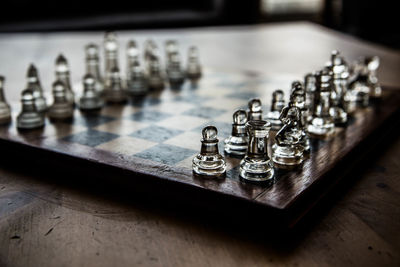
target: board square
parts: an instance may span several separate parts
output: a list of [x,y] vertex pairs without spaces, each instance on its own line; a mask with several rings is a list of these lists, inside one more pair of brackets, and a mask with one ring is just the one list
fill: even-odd
[[128,135],[138,130],[148,127],[150,124],[142,122],[135,121],[127,119],[117,119],[119,120],[114,120],[104,124],[102,124],[96,127],[93,128],[95,129],[104,132],[113,133],[119,135]]
[[142,152],[134,154],[134,156],[146,159],[169,165],[174,165],[179,162],[191,156],[197,152],[194,150],[188,149],[176,146],[165,144],[159,144],[148,149]]
[[110,133],[105,132],[101,132],[96,130],[89,129],[89,130],[68,136],[65,137],[61,139],[61,140],[74,143],[79,143],[79,144],[88,146],[93,147],[100,145],[100,144],[108,142],[120,136]]
[[83,114],[80,116],[75,116],[73,122],[75,124],[77,124],[88,127],[95,127],[101,124],[102,124],[115,120],[115,118],[108,116],[104,115],[92,114]]
[[166,102],[162,102],[158,105],[152,106],[146,109],[148,111],[168,112],[169,113],[180,114],[188,110],[195,108],[195,105],[190,103],[186,103],[177,101],[164,101]]
[[187,131],[180,134],[165,141],[164,144],[174,145],[177,146],[190,149],[196,150],[200,150],[201,144],[200,139],[201,141],[201,132],[193,132]]
[[180,130],[168,128],[163,127],[155,125],[153,125],[146,128],[133,132],[130,136],[148,140],[151,141],[160,143],[182,133],[182,131]]
[[183,113],[184,115],[195,116],[203,118],[210,119],[214,117],[217,117],[227,111],[223,109],[221,109],[213,108],[201,106],[198,107],[190,110],[189,110]]
[[134,113],[127,117],[133,120],[141,122],[155,122],[160,121],[164,119],[168,118],[172,116],[173,115],[168,113],[156,111],[147,112],[149,111],[140,111],[135,113]]
[[174,116],[165,120],[156,123],[156,125],[164,127],[172,128],[177,129],[184,131],[191,130],[191,129],[199,127],[200,125],[204,125],[207,121],[208,120],[200,117],[181,115],[177,115],[179,116]]
[[126,155],[130,155],[141,152],[153,146],[157,145],[157,143],[142,139],[132,137],[128,136],[122,136],[107,142],[99,145],[95,147],[104,150],[122,154]]

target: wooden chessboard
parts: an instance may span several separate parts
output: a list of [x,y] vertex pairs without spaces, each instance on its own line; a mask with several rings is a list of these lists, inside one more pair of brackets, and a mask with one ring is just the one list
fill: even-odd
[[[4,148],[11,144],[13,148],[24,149],[32,154],[38,153],[50,155],[47,160],[57,159],[59,166],[65,158],[65,168],[88,166],[95,172],[97,168],[108,167],[115,171],[115,175],[124,175],[132,186],[140,185],[151,193],[153,186],[167,186],[166,195],[190,195],[188,201],[202,201],[192,196],[206,200],[227,198],[219,204],[228,206],[232,203],[244,203],[244,207],[252,207],[263,210],[278,211],[288,211],[294,207],[332,172],[339,163],[349,159],[350,153],[379,128],[399,109],[399,93],[393,90],[384,90],[383,98],[380,103],[357,112],[350,121],[347,128],[338,128],[336,136],[330,140],[312,140],[312,150],[302,167],[297,170],[276,172],[276,182],[271,186],[266,186],[251,184],[240,181],[238,174],[239,159],[227,156],[227,171],[226,178],[222,180],[205,179],[194,177],[192,173],[192,159],[200,150],[201,129],[207,125],[215,125],[219,131],[219,150],[223,154],[223,140],[231,134],[232,113],[238,108],[246,108],[249,98],[258,97],[263,101],[265,114],[269,108],[272,91],[283,82],[289,86],[291,81],[282,76],[277,78],[255,73],[239,73],[207,71],[196,88],[187,83],[179,90],[167,89],[147,95],[144,99],[135,99],[124,105],[108,105],[97,115],[85,115],[76,109],[73,122],[67,123],[52,123],[47,120],[44,129],[25,132],[19,132],[14,125],[20,107],[19,103],[12,103],[13,123],[0,128],[0,142]],[[320,192],[311,197],[315,202],[325,190],[318,188]],[[75,161],[73,166],[68,165],[71,158]],[[109,181],[112,182],[119,177],[109,177]],[[334,182],[338,177],[329,177]]]

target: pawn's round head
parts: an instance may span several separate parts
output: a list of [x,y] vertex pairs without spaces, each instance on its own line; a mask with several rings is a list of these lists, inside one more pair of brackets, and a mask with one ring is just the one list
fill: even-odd
[[1,76],[0,74],[0,88],[3,88],[4,84],[4,80],[5,80],[4,76]]
[[116,32],[106,32],[105,35],[104,39],[105,49],[107,51],[116,51],[118,47],[117,41],[117,37],[115,33]]
[[213,141],[217,140],[217,136],[218,132],[217,128],[214,126],[207,126],[203,128],[202,132],[203,140],[206,141]]
[[30,64],[28,68],[27,75],[28,78],[37,78],[38,76],[38,71],[36,67],[34,66],[36,65]]
[[247,121],[247,114],[245,110],[241,109],[235,111],[233,115],[233,123],[237,125],[244,125]]
[[68,63],[66,58],[61,54],[57,57],[56,62],[56,72],[59,73],[65,73],[69,71]]
[[65,93],[66,88],[65,87],[64,83],[62,81],[59,80],[55,81],[52,85],[54,94]]
[[275,90],[273,93],[272,98],[273,96],[273,101],[283,101],[284,99],[284,93],[283,91],[278,89],[279,90]]
[[249,110],[252,112],[260,112],[262,109],[262,104],[260,99],[256,98],[252,99],[251,99],[248,104]]
[[33,90],[31,89],[25,89],[22,93],[21,97],[21,101],[24,102],[29,101],[33,101],[34,99]]
[[98,56],[98,52],[99,50],[98,45],[91,43],[92,44],[88,44],[85,48],[86,54],[88,57],[96,57]]

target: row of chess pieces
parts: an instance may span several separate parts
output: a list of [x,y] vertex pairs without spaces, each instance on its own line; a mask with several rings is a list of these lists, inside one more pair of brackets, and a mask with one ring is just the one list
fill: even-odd
[[[107,32],[104,37],[104,78],[101,74],[100,67],[99,46],[92,43],[85,46],[85,54],[86,74],[83,78],[83,95],[76,101],[76,93],[70,83],[70,69],[67,59],[61,54],[56,58],[55,69],[56,81],[52,84],[53,103],[48,106],[39,77],[37,68],[32,64],[28,67],[27,76],[27,87],[22,92],[21,97],[22,109],[17,118],[17,128],[21,130],[28,130],[44,127],[46,113],[51,120],[58,121],[73,119],[74,109],[76,105],[84,112],[98,112],[106,103],[126,103],[130,97],[140,97],[145,95],[149,92],[163,90],[167,82],[171,88],[180,88],[187,78],[194,86],[202,76],[202,70],[197,47],[193,46],[189,48],[186,69],[182,64],[177,42],[173,40],[165,41],[166,67],[162,69],[158,48],[155,42],[151,40],[147,40],[144,45],[143,53],[144,65],[141,64],[141,54],[136,42],[132,40],[128,42],[126,50],[127,66],[126,80],[121,79],[118,57],[119,53],[119,47],[117,37],[114,32]],[[12,120],[10,107],[4,96],[4,77],[0,75],[0,124],[8,124]]]
[[[271,108],[264,118],[262,111],[262,105],[260,99],[250,99],[247,110],[239,109],[233,113],[232,135],[225,140],[224,150],[226,155],[241,158],[239,173],[240,177],[246,181],[255,182],[272,182],[275,176],[274,167],[288,169],[299,167],[310,152],[310,138],[321,138],[326,139],[334,136],[336,127],[346,127],[349,119],[358,109],[367,107],[373,101],[381,98],[382,91],[375,72],[379,66],[379,57],[365,57],[349,66],[338,51],[333,51],[330,60],[322,70],[305,75],[304,82],[293,81],[289,101],[286,105],[283,90],[273,91]],[[225,157],[218,152],[217,128],[213,126],[206,126],[202,132],[203,139],[200,153],[193,159],[192,166],[195,175],[210,177],[220,177],[225,175],[226,169]],[[273,141],[271,158],[269,158],[267,149],[270,130],[277,131]]]

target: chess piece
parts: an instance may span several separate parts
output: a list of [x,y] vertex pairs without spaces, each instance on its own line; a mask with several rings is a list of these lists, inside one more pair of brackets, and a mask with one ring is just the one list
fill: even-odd
[[167,64],[167,69],[168,67],[168,63],[171,59],[172,56],[178,53],[179,49],[178,50],[178,45],[176,41],[177,40],[167,40],[165,43],[165,48]]
[[270,127],[269,123],[267,121],[259,120],[251,120],[246,123],[246,129],[249,135],[249,139],[248,148],[245,157],[241,160],[240,165],[240,177],[246,181],[255,182],[272,182],[274,175],[274,170],[271,163],[267,153],[268,138]]
[[282,122],[280,119],[280,114],[285,104],[284,97],[284,92],[281,90],[275,90],[272,95],[272,102],[270,111],[267,113],[266,117],[267,121],[271,122],[272,129],[276,130],[280,128],[282,124]]
[[234,112],[233,117],[232,131],[231,136],[225,139],[225,146],[224,150],[226,154],[237,156],[244,156],[246,152],[248,143],[248,137],[246,129],[247,115],[245,110],[240,109]]
[[303,160],[303,154],[304,148],[302,144],[303,143],[304,133],[303,127],[301,121],[301,113],[300,109],[291,102],[288,106],[283,109],[281,116],[282,121],[284,124],[278,132],[275,137],[275,143],[272,147],[272,160],[278,167],[295,166],[301,164]]
[[157,48],[158,50],[157,46],[153,40],[146,40],[144,44],[144,57],[146,65],[148,63],[156,57],[158,57],[158,53]]
[[200,63],[199,56],[198,48],[196,46],[192,46],[189,48],[188,55],[188,61],[187,65],[186,74],[187,78],[192,82],[190,83],[195,83],[201,78],[202,74],[202,68]]
[[8,104],[4,95],[4,84],[5,78],[2,76],[0,76],[0,125],[7,124],[11,122],[11,110],[9,104]]
[[256,98],[252,99],[248,102],[248,106],[249,110],[248,111],[248,121],[255,120],[262,120],[262,104],[260,99]]
[[347,121],[347,114],[343,108],[343,102],[344,96],[347,90],[346,86],[342,79],[343,79],[342,74],[346,68],[343,58],[340,56],[338,51],[334,50],[331,55],[331,61],[327,64],[333,74],[332,84],[331,99],[330,115],[332,116],[335,125],[344,125]]
[[135,96],[140,96],[145,95],[148,91],[148,87],[147,80],[143,71],[140,65],[135,65],[131,67],[130,76],[128,77],[127,84],[127,91],[130,95]]
[[308,122],[312,119],[312,115],[314,108],[315,101],[316,87],[316,78],[314,73],[309,73],[305,76],[304,80],[305,100],[305,108],[306,108],[304,116],[306,117],[306,122]]
[[48,111],[48,115],[51,120],[67,120],[72,119],[74,110],[73,104],[67,99],[67,90],[65,85],[62,81],[58,80],[53,83],[53,95],[54,101],[52,105],[50,107]]
[[80,99],[79,104],[79,108],[83,111],[97,111],[101,109],[103,107],[104,103],[97,93],[95,87],[95,81],[94,77],[90,74],[86,74],[83,79],[84,91],[82,96]]
[[171,88],[180,88],[184,82],[185,75],[184,72],[181,67],[181,63],[179,55],[179,53],[175,53],[171,55],[170,54],[169,65],[168,63],[167,74],[168,78]]
[[376,72],[380,64],[380,61],[378,56],[373,56],[371,57],[367,57],[365,60],[367,66],[368,72],[368,81],[370,88],[369,97],[373,99],[381,98],[382,94],[382,90],[379,83]]
[[96,82],[96,87],[95,85],[96,90],[99,95],[102,95],[104,90],[103,81],[100,70],[99,49],[98,45],[91,43],[92,44],[88,44],[85,48],[86,60],[86,73],[92,75]]
[[22,107],[22,112],[18,115],[17,120],[17,128],[21,130],[27,130],[39,128],[43,127],[45,122],[44,114],[37,110],[36,100],[34,96],[34,90],[29,88],[23,91],[21,99]]
[[55,67],[55,72],[56,80],[63,82],[65,86],[66,92],[67,101],[71,103],[72,104],[74,104],[74,93],[72,87],[71,88],[70,75],[69,68],[67,60],[61,53],[57,58],[56,60]]
[[160,90],[164,89],[164,80],[162,75],[160,63],[158,57],[154,57],[149,63],[149,70],[148,81],[148,85],[151,90]]
[[111,78],[113,71],[115,68],[119,69],[118,58],[118,47],[117,36],[115,32],[106,32],[104,38],[104,47],[105,69],[105,84],[110,83]]
[[317,72],[316,77],[317,86],[315,108],[314,106],[313,117],[307,127],[307,132],[312,135],[318,137],[328,137],[334,134],[335,130],[333,120],[329,112],[330,108],[330,102],[332,75],[331,71],[326,68],[321,71]]
[[27,79],[28,83],[27,84],[27,88],[32,90],[35,101],[36,108],[38,112],[44,112],[48,109],[47,108],[46,100],[43,94],[43,90],[41,85],[37,68],[32,64],[31,64],[28,69],[27,74]]
[[120,76],[120,73],[118,68],[113,68],[115,69],[112,69],[110,78],[107,84],[106,85],[104,93],[105,100],[108,102],[115,103],[122,103],[127,101],[127,95],[125,89],[122,84]]
[[130,40],[127,45],[127,50],[126,48],[127,56],[127,63],[128,77],[129,75],[129,71],[131,68],[133,66],[139,63],[139,50],[135,41],[134,40]]
[[202,135],[203,137],[201,141],[202,144],[200,153],[193,159],[193,163],[192,165],[194,174],[202,176],[211,177],[220,177],[225,175],[226,169],[226,163],[224,157],[220,154],[218,149],[217,128],[214,126],[208,126],[202,129]]

